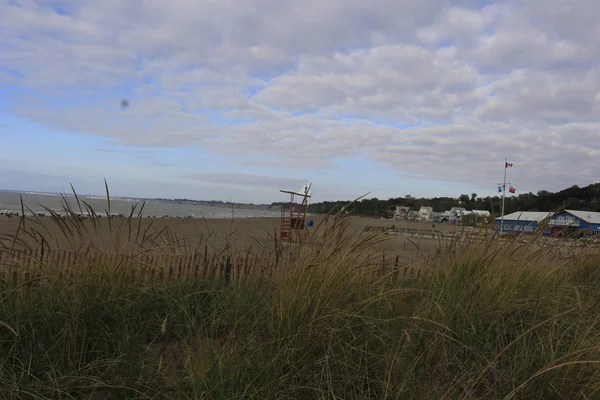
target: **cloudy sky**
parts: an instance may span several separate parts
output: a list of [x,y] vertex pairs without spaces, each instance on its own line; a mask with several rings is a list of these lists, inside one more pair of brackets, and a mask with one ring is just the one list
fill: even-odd
[[[80,193],[102,193],[104,177],[117,195],[176,197],[261,202],[280,200],[278,188],[298,189],[305,180],[313,181],[315,200],[351,198],[369,191],[376,197],[459,195],[463,193],[493,194],[502,178],[504,157],[515,164],[508,177],[519,192],[560,189],[575,184],[586,185],[598,179],[600,168],[600,70],[599,66],[600,4],[597,0],[450,1],[442,0],[147,0],[0,0],[0,188],[59,191],[72,182]],[[129,108],[120,109],[121,98],[129,98]]]

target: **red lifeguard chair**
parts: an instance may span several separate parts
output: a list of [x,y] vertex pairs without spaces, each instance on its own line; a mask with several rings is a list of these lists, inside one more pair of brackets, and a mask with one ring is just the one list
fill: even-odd
[[[300,192],[289,191],[285,190],[281,190],[279,191],[290,195],[290,203],[287,205],[282,205],[281,212],[280,240],[292,241],[292,239],[305,238],[308,236],[308,231],[306,225],[306,218],[308,207],[308,202],[310,197],[310,184],[306,184]],[[297,198],[302,201],[298,204],[296,202]]]

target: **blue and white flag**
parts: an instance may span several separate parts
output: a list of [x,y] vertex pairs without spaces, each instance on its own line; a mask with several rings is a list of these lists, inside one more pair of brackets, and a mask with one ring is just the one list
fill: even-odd
[[498,192],[501,193],[502,191],[502,187],[500,186],[498,186]]

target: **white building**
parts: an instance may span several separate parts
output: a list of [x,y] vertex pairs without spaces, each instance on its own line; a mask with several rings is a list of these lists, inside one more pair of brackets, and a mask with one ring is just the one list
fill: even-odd
[[394,219],[402,220],[407,219],[409,215],[411,210],[410,207],[400,206],[396,206],[396,209],[394,213]]
[[451,217],[451,212],[449,211],[445,211],[440,214],[440,220],[446,222],[450,221]]
[[449,210],[450,214],[450,218],[449,221],[452,222],[457,222],[461,220],[463,215],[467,214],[468,212],[465,208],[461,207],[453,207]]
[[429,221],[430,217],[433,212],[433,211],[432,207],[424,206],[422,206],[419,211],[419,218],[424,221]]
[[472,210],[471,213],[476,215],[478,217],[488,217],[491,215],[489,211],[485,210]]
[[413,210],[411,209],[408,214],[407,219],[410,220],[415,220],[419,219],[419,211]]

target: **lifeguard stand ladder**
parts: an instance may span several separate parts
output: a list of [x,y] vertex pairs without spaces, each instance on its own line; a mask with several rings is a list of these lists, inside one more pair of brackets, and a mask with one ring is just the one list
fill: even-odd
[[[290,201],[289,205],[282,205],[281,212],[280,240],[290,241],[293,239],[302,238],[306,238],[308,234],[308,231],[306,227],[306,217],[308,206],[308,200],[310,197],[310,186],[307,186],[304,193],[282,190],[279,191],[290,195]],[[295,203],[296,196],[302,199],[300,204]]]

